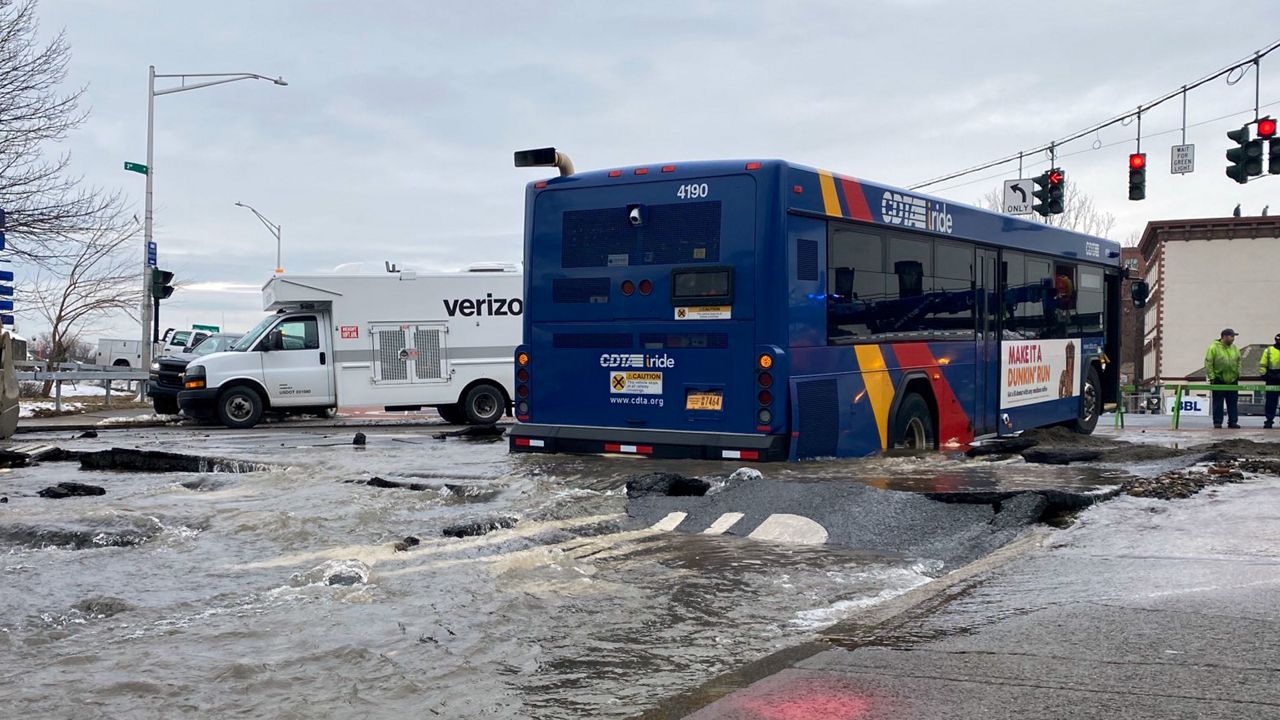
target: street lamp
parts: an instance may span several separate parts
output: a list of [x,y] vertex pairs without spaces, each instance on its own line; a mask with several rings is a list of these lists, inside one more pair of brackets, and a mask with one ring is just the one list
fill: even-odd
[[[153,334],[149,341],[148,334],[152,324],[152,301],[150,293],[150,265],[148,257],[153,234],[154,118],[154,101],[157,96],[198,89],[241,80],[265,80],[281,86],[288,85],[281,77],[273,78],[251,73],[157,74],[153,64],[149,70],[146,178],[144,226],[144,260],[142,276],[142,300],[141,305],[142,327],[142,368],[150,367],[152,350],[152,344],[156,339]],[[177,86],[157,90],[155,84],[156,78],[177,78],[181,82]],[[187,78],[202,78],[197,82],[187,84]]]
[[237,201],[234,205],[248,209],[261,221],[274,236],[277,241],[277,260],[275,272],[278,276],[284,272],[281,261],[281,225],[274,224],[253,207]]

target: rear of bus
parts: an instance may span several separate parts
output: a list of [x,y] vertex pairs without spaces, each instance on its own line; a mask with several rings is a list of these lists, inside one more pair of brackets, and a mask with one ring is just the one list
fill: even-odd
[[765,460],[786,458],[785,289],[770,282],[765,269],[786,261],[780,244],[760,241],[779,233],[778,191],[781,163],[725,161],[643,166],[571,175],[530,184],[526,195],[524,344],[517,350],[516,424],[509,435],[513,452],[619,453],[658,457]]

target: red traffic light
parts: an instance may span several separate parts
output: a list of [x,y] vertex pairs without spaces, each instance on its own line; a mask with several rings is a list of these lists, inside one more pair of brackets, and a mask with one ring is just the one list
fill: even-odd
[[1269,117],[1262,118],[1257,121],[1257,136],[1264,139],[1273,137],[1276,133],[1277,129],[1277,121]]
[[1064,176],[1061,170],[1050,170],[1047,174],[1050,186],[1062,184]]
[[1145,168],[1146,162],[1146,154],[1142,153],[1134,153],[1129,155],[1129,164],[1131,169],[1141,169]]

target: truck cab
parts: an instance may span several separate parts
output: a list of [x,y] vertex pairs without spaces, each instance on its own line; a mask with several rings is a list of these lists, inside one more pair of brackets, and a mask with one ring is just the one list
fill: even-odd
[[329,314],[325,311],[280,312],[266,317],[235,344],[231,350],[199,358],[187,366],[179,399],[182,410],[190,416],[217,420],[228,427],[245,428],[254,426],[267,408],[295,411],[324,412],[336,405],[331,359]]

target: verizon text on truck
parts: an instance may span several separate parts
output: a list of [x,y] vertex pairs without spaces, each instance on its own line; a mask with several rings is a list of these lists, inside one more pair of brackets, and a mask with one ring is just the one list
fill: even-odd
[[522,273],[513,265],[487,265],[453,273],[396,272],[354,275],[296,275],[273,277],[263,288],[263,309],[277,312],[264,318],[235,345],[235,350],[197,358],[187,366],[178,400],[183,412],[194,417],[215,418],[228,427],[247,428],[255,425],[266,411],[323,413],[335,408],[368,407],[399,409],[435,407],[448,422],[486,424],[499,420],[510,405],[513,381],[512,353],[521,335]]

